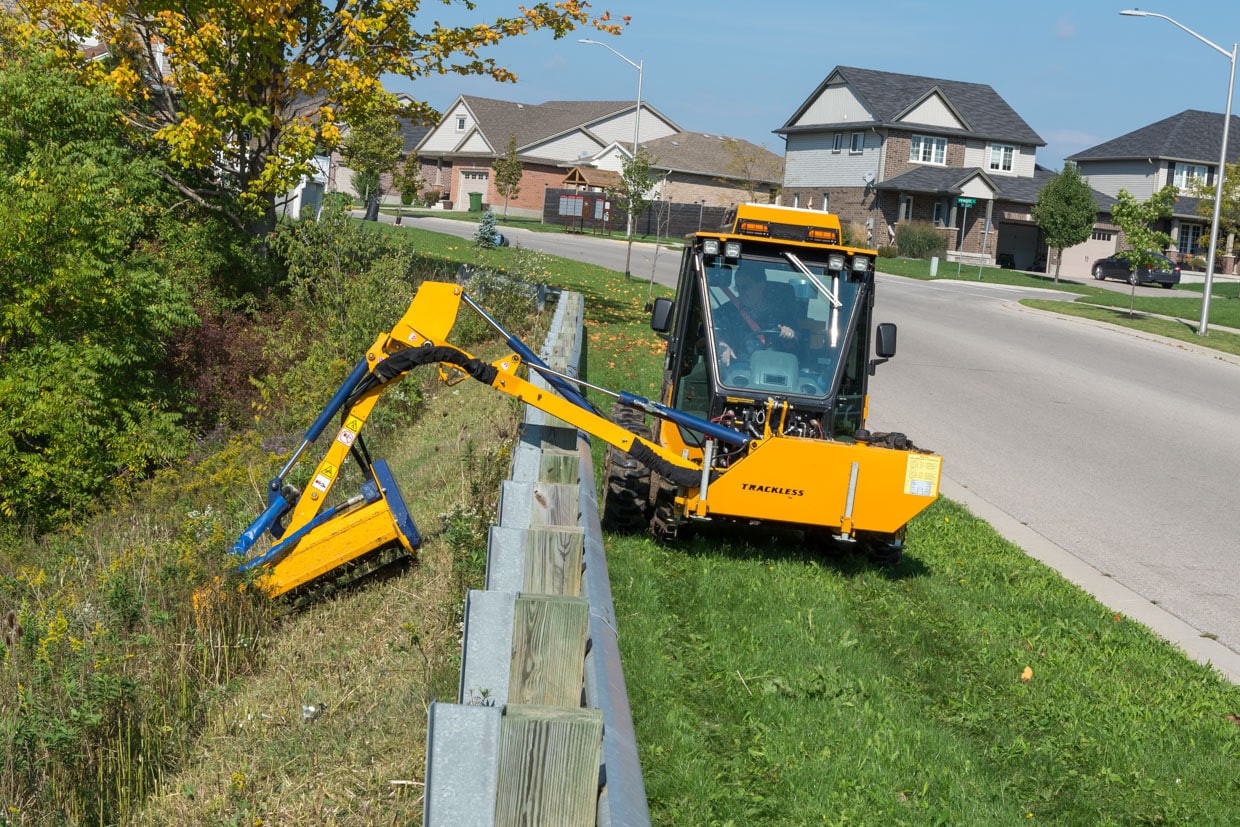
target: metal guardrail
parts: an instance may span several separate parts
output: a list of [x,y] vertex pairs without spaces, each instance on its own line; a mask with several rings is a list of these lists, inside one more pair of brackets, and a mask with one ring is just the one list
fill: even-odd
[[[467,595],[461,680],[456,704],[432,703],[428,717],[424,822],[427,827],[478,827],[522,823],[634,827],[651,824],[620,658],[612,599],[600,526],[589,436],[528,407],[521,439],[515,451],[510,479],[502,484],[498,524],[491,528],[485,589]],[[582,295],[562,292],[540,359],[572,376],[578,375],[583,344]],[[537,627],[529,637],[552,645],[549,651],[525,653],[527,627]],[[554,788],[579,791],[576,802],[548,799],[575,797],[547,792]],[[567,701],[558,708],[547,699]]]

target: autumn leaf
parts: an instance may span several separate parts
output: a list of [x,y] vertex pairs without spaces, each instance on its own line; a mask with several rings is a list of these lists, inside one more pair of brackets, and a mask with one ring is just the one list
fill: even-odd
[[1020,677],[1021,681],[1026,682],[1030,682],[1033,677],[1033,672],[1032,668],[1027,666],[1022,672]]

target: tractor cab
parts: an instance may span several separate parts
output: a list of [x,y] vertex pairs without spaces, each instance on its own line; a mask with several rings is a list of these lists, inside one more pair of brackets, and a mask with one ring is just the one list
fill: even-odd
[[[819,211],[742,204],[732,213],[723,231],[688,236],[675,299],[656,302],[651,325],[668,340],[662,400],[671,407],[758,437],[766,433],[815,439],[850,439],[864,424],[867,381],[872,369],[870,346],[875,251],[840,246],[839,218]],[[880,360],[894,355],[895,326],[881,325],[878,352]],[[700,441],[692,432],[679,428],[680,436],[690,448]],[[767,424],[772,400],[780,405],[779,421]]]

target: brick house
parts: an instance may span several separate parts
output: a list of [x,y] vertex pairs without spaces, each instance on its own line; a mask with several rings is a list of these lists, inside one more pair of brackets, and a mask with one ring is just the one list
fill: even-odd
[[[1138,200],[1145,200],[1168,183],[1184,190],[1194,178],[1212,187],[1217,179],[1224,115],[1217,113],[1188,110],[1072,155],[1067,160],[1075,163],[1092,188],[1113,197],[1123,188]],[[1210,219],[1199,213],[1199,199],[1181,195],[1177,199],[1172,215],[1158,228],[1171,236],[1171,245],[1165,254],[1182,263],[1191,256],[1205,257],[1208,253]],[[1227,273],[1235,273],[1234,233],[1220,239],[1217,269]],[[1240,118],[1233,116],[1229,131],[1228,164],[1240,160],[1240,141],[1233,138],[1240,133]]]
[[[863,227],[874,246],[893,243],[899,222],[923,221],[941,228],[948,246],[947,259],[993,264],[1001,257],[1020,269],[1043,269],[1048,249],[1030,211],[1040,190],[1055,173],[1036,164],[1036,150],[1046,142],[988,85],[847,67],[835,67],[779,130],[786,140],[783,200],[796,206],[831,210],[843,220]],[[1091,250],[1065,250],[1064,262],[1093,260]],[[1101,212],[1107,211],[1112,199],[1094,192]],[[1095,236],[1108,234],[1107,225],[1101,225]]]
[[461,95],[445,112],[443,117],[415,147],[426,185],[440,190],[445,208],[468,209],[470,192],[481,194],[483,202],[498,208],[504,201],[494,188],[492,162],[505,153],[512,135],[524,170],[519,193],[508,201],[509,213],[541,216],[545,190],[565,187],[570,172],[590,168],[619,173],[624,158],[631,156],[635,128],[640,128],[639,145],[650,153],[658,198],[716,206],[748,200],[750,190],[769,198],[778,189],[779,174],[758,171],[778,168],[780,157],[748,142],[723,136],[687,132],[643,100],[639,120],[634,102],[594,101],[551,101],[538,105]]

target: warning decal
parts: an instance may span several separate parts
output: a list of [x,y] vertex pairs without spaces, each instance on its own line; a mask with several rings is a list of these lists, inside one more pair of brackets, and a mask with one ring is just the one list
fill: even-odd
[[336,472],[335,467],[325,462],[319,469],[312,483],[312,487],[321,492],[326,492],[330,486]]
[[917,496],[934,497],[938,494],[938,484],[941,467],[941,457],[933,454],[909,454],[907,462],[904,493]]

